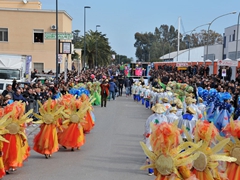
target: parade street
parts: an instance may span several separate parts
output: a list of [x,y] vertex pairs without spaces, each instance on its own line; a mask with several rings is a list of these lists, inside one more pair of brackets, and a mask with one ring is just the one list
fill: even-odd
[[[86,143],[80,150],[76,150],[73,152],[70,150],[65,150],[61,146],[59,152],[53,154],[52,158],[47,159],[42,155],[32,151],[30,156],[27,162],[24,162],[24,167],[20,168],[15,172],[4,177],[5,180],[69,180],[81,179],[82,180],[149,180],[155,178],[147,176],[147,171],[141,171],[140,167],[145,164],[145,156],[140,146],[139,141],[143,140],[144,124],[151,111],[147,110],[141,105],[133,101],[132,98],[119,97],[114,101],[106,102],[108,103],[106,108],[96,107],[94,111],[96,118],[96,122],[95,127],[90,134],[86,134]],[[34,135],[38,132],[38,127],[28,127],[29,141],[31,148]]]

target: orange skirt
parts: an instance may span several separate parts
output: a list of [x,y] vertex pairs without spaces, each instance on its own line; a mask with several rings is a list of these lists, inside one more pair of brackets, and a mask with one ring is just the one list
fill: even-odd
[[208,175],[207,173],[203,171],[204,172],[198,171],[195,169],[194,170],[193,168],[192,173],[195,174],[197,179],[202,180],[223,180],[225,179],[221,177],[217,169],[216,168],[215,173],[217,177],[215,178],[212,177],[212,175]]
[[58,142],[56,126],[53,124],[48,124],[50,125],[44,124],[42,124],[40,130],[40,132],[35,136],[34,141],[34,145],[33,150],[41,154],[46,154],[48,155],[58,151],[59,147],[58,146]]
[[66,129],[61,133],[58,134],[58,136],[59,144],[66,147],[70,147],[73,148],[82,146],[85,142],[85,139],[82,126],[76,123],[70,123],[67,129]]
[[90,111],[87,111],[86,116],[85,120],[86,118],[86,122],[82,124],[84,132],[89,133],[93,128],[95,124],[90,113]]
[[22,148],[23,157],[23,161],[27,160],[27,159],[30,155],[30,148],[28,142],[26,141],[24,146]]
[[227,171],[226,169],[228,179],[231,180],[239,180],[240,178],[240,166],[235,163],[229,163],[227,167]]
[[4,138],[9,141],[9,143],[3,142],[3,150],[2,148],[3,154],[3,161],[5,169],[5,170],[9,170],[9,168],[13,168],[22,167],[23,163],[23,150],[22,152],[23,145],[21,137],[19,134],[14,135],[10,134],[6,134],[5,136],[4,134]]

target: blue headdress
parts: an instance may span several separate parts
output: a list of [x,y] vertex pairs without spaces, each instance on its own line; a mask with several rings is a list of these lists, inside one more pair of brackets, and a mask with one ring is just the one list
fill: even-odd
[[224,94],[223,92],[222,99],[225,100],[229,100],[233,97],[229,94],[231,93],[226,92]]
[[79,98],[82,94],[86,94],[88,97],[90,94],[89,90],[86,89],[82,87],[79,88],[75,89],[77,88],[73,88],[68,92],[71,94],[75,96],[76,94]]

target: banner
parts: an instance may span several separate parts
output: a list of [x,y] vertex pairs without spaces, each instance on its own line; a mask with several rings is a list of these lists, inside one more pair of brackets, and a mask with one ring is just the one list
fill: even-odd
[[138,76],[142,76],[142,69],[140,68],[136,68],[135,71],[135,75]]
[[188,63],[186,62],[178,62],[177,64],[176,62],[176,67],[188,67]]
[[219,60],[218,62],[218,66],[233,66],[237,67],[238,65],[238,61],[228,60]]

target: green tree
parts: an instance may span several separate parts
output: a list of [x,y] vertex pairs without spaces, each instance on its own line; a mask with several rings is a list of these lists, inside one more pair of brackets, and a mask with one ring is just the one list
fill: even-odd
[[[155,28],[153,33],[149,32],[143,33],[138,33],[140,32],[135,33],[135,40],[134,46],[136,50],[135,54],[139,61],[154,61],[160,57],[166,54],[170,53],[174,51],[177,51],[178,45],[178,31],[175,27],[171,25],[169,26],[165,24],[164,24],[159,27],[160,28]],[[203,30],[198,33],[188,34],[180,34],[180,40],[179,49],[181,50],[186,49],[190,47],[196,47],[203,46],[207,44],[207,34],[208,34],[206,30]],[[209,33],[209,40],[208,44],[210,45],[217,44],[221,44],[222,42],[222,35],[214,31],[210,30]]]
[[80,43],[81,39],[80,35],[79,37],[80,30],[75,30],[71,33],[73,33],[73,36],[72,45],[73,43],[75,48],[80,48],[81,47]]
[[[95,65],[96,63],[98,66],[109,65],[107,64],[111,63],[111,48],[108,41],[108,38],[106,38],[106,34],[102,34],[101,32],[98,32],[90,30],[90,31],[86,33],[85,39],[86,43],[86,61],[89,67],[89,68],[93,68]],[[84,54],[84,36],[80,37],[79,45],[82,50],[82,54]],[[97,52],[97,56],[96,58],[96,54]],[[97,58],[97,63],[96,61]]]

